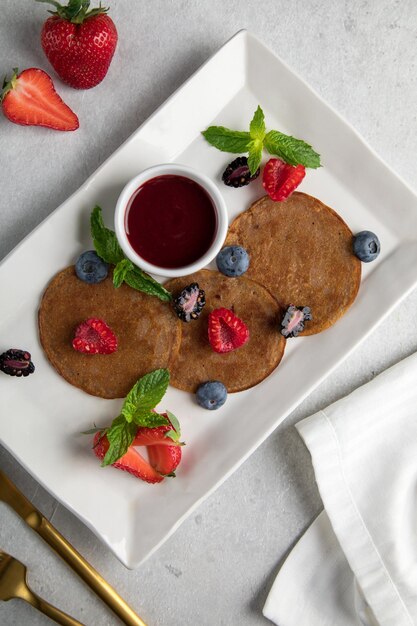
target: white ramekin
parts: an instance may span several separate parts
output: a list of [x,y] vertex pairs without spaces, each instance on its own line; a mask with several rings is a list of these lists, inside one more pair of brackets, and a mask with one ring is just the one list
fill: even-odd
[[[125,255],[136,265],[147,272],[162,276],[170,277],[185,276],[201,269],[213,260],[222,247],[226,237],[228,228],[228,217],[226,205],[220,192],[214,183],[205,175],[185,165],[173,164],[162,164],[148,168],[129,181],[123,189],[117,201],[115,212],[115,230],[118,241]],[[130,200],[137,189],[147,181],[160,175],[177,175],[186,177],[201,185],[209,195],[215,208],[217,219],[217,227],[213,242],[205,254],[192,264],[176,268],[166,268],[155,265],[144,260],[132,247],[128,239],[125,227],[125,214]]]

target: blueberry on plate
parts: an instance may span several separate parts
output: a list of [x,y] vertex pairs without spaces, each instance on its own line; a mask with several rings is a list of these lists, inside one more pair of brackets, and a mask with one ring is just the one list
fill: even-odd
[[249,255],[245,248],[238,246],[225,246],[219,253],[216,258],[216,263],[219,271],[229,277],[235,277],[240,276],[246,272],[249,266]]
[[381,246],[378,238],[372,231],[363,231],[354,236],[353,242],[353,252],[361,261],[367,263],[375,260],[379,255]]
[[226,402],[227,396],[227,390],[224,384],[219,381],[209,381],[201,384],[198,388],[196,394],[196,398],[199,405],[208,410],[215,410],[221,407]]
[[90,250],[81,254],[77,260],[75,266],[75,270],[78,278],[87,283],[94,284],[101,282],[107,277],[109,265],[100,258],[94,250]]

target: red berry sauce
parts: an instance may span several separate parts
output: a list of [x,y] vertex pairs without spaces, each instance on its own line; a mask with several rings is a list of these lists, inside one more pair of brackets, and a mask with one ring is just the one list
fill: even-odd
[[129,243],[138,255],[148,262],[163,268],[177,268],[191,264],[203,256],[213,243],[217,228],[217,217],[214,205],[209,195],[201,185],[186,177],[175,175],[161,175],[147,181],[134,193],[127,207],[125,219],[125,227]]

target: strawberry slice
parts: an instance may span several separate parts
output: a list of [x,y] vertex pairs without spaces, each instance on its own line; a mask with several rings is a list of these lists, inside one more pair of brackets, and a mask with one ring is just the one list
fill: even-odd
[[263,173],[263,186],[273,201],[282,201],[289,197],[302,181],[305,175],[305,167],[302,165],[292,166],[277,158],[272,158],[265,165]]
[[210,312],[208,319],[208,338],[213,350],[219,353],[226,353],[236,349],[247,343],[249,339],[249,330],[245,323],[230,310],[225,308],[219,308]]
[[175,476],[174,472],[181,460],[182,454],[181,446],[173,444],[175,445],[157,445],[149,446],[147,449],[149,461],[152,467],[163,476]]
[[152,428],[143,427],[138,429],[134,440],[132,446],[140,446],[145,445],[147,449],[149,461],[152,467],[157,471],[163,475],[172,475],[181,460],[182,454],[181,446],[184,444],[167,436],[167,432],[175,430],[171,424]]
[[[117,461],[113,465],[113,467],[123,470],[149,483],[160,483],[164,478],[152,465],[141,456],[138,451],[131,446],[125,454]],[[109,447],[109,443],[105,434],[104,436],[99,432],[95,434],[94,443],[94,451],[97,457],[102,461]]]
[[88,354],[111,354],[117,350],[117,339],[114,333],[106,323],[98,318],[89,318],[80,324],[75,331],[75,336],[72,342],[73,348],[80,352]]
[[79,121],[77,116],[63,101],[55,90],[52,80],[48,74],[41,69],[31,68],[22,71],[18,76],[16,69],[9,82],[5,81],[1,98],[3,112],[8,119],[17,124],[42,126],[61,131],[73,131],[79,127]]

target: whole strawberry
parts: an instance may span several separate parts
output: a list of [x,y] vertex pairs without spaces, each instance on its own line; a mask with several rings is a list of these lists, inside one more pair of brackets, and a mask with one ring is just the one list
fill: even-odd
[[41,35],[41,41],[44,52],[57,73],[64,82],[77,89],[86,89],[94,87],[103,80],[107,72],[116,48],[118,36],[116,28],[111,18],[106,14],[109,9],[100,6],[89,11],[90,0],[69,0],[68,5],[64,6],[54,0],[36,0],[54,5],[56,9],[44,24]]

